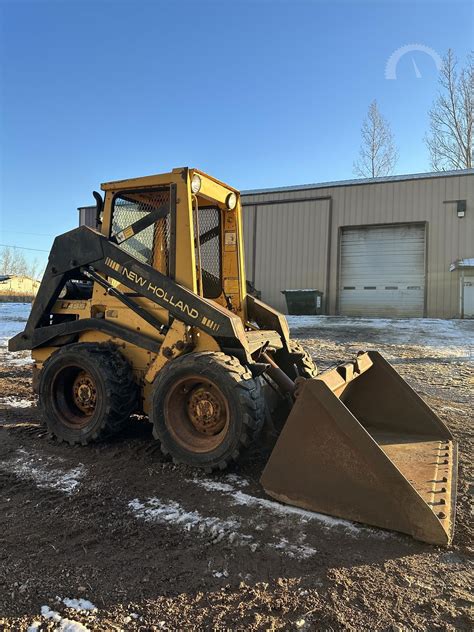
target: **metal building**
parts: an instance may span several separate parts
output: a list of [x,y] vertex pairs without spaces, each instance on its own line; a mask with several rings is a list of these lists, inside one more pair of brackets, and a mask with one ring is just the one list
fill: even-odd
[[78,208],[79,216],[79,226],[86,225],[84,226],[95,227],[97,219],[96,217],[97,211],[95,206],[83,206]]
[[263,300],[286,312],[286,307],[282,289],[317,289],[323,291],[325,312],[329,314],[364,316],[440,317],[445,318],[474,316],[466,302],[461,306],[461,283],[470,286],[474,280],[474,268],[450,271],[453,262],[474,257],[474,169],[457,171],[429,173],[360,180],[356,180],[248,191],[243,192],[247,279],[261,292]]
[[[474,266],[460,265],[461,261],[474,261],[474,169],[409,175],[362,180],[355,180],[247,191],[242,193],[247,278],[261,294],[263,300],[285,312],[286,304],[282,289],[316,289],[323,292],[323,313],[360,316],[413,317],[421,316],[447,318],[474,317]],[[79,207],[80,224],[95,226],[95,207]]]

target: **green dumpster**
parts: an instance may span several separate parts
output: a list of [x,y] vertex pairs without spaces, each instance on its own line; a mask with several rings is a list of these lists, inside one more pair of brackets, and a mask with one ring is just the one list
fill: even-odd
[[323,292],[315,289],[287,289],[282,291],[286,300],[288,312],[291,315],[318,315],[322,314],[322,306]]

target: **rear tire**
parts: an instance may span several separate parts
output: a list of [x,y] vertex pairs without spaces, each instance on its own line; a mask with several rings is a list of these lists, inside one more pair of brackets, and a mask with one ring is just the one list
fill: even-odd
[[85,444],[102,439],[120,431],[127,422],[137,403],[137,389],[129,363],[112,344],[78,343],[62,347],[47,360],[39,375],[39,403],[45,425],[53,436],[72,445],[77,444]]
[[256,438],[264,423],[264,398],[260,383],[235,357],[218,352],[200,352],[183,355],[167,363],[157,376],[154,386],[151,419],[155,438],[160,441],[162,453],[171,456],[175,463],[181,463],[211,471],[215,469],[224,469],[233,461],[237,460],[242,449],[246,447]]

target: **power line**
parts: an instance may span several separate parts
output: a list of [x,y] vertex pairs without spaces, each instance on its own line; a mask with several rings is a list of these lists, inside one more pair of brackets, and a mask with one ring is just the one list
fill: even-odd
[[56,235],[48,234],[31,232],[27,232],[17,231],[6,229],[1,229],[1,232],[13,234],[27,235],[38,236],[49,237],[53,237]]
[[49,251],[47,250],[32,248],[18,246],[16,245],[0,244],[0,247],[4,247],[9,248],[26,250],[40,252],[44,252],[48,253]]

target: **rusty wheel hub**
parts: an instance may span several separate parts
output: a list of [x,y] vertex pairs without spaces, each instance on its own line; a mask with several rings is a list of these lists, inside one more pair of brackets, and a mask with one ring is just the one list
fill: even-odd
[[73,400],[78,409],[87,415],[92,415],[96,406],[97,396],[97,392],[95,384],[91,376],[86,371],[81,371],[77,376],[73,384]]
[[192,392],[188,400],[187,409],[189,417],[196,430],[207,435],[215,435],[223,429],[226,419],[224,407],[217,393],[213,393],[208,387],[197,387]]

